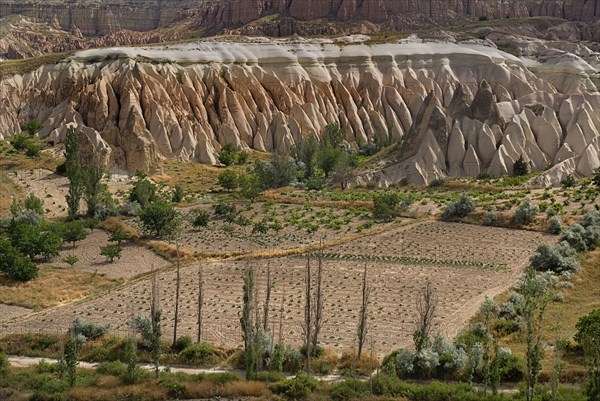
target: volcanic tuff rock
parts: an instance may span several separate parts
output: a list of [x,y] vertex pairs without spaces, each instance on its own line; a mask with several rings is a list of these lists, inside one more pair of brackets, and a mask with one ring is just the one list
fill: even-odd
[[[103,164],[115,163],[130,170],[159,171],[161,158],[216,163],[216,153],[228,142],[240,149],[288,152],[293,144],[312,134],[319,134],[327,123],[340,122],[349,143],[361,144],[390,129],[393,138],[405,138],[396,158],[382,170],[362,171],[356,183],[374,182],[383,186],[403,180],[422,184],[442,175],[475,176],[481,173],[496,175],[510,174],[515,160],[522,155],[532,168],[543,170],[554,163],[555,167],[544,180],[555,182],[564,172],[588,175],[598,166],[600,96],[591,77],[598,71],[572,54],[579,62],[564,66],[558,61],[535,65],[536,76],[521,59],[482,44],[406,43],[367,46],[358,44],[341,46],[330,43],[300,42],[229,43],[209,42],[163,47],[98,49],[80,52],[62,63],[44,66],[31,73],[4,78],[0,82],[0,132],[16,133],[22,123],[34,117],[45,124],[39,135],[60,143],[67,124],[75,125],[87,139],[85,147]],[[561,70],[561,79],[552,79],[555,70]]]
[[76,27],[86,36],[109,34],[121,30],[146,31],[166,26],[184,19],[193,19],[198,29],[211,30],[239,26],[273,14],[300,20],[308,20],[325,18],[338,21],[361,20],[376,22],[385,22],[397,29],[445,24],[469,17],[477,18],[483,16],[496,19],[513,18],[525,18],[535,16],[558,17],[573,21],[590,21],[600,18],[600,0],[377,0],[110,0],[82,1],[46,0],[42,4],[34,0],[0,0],[0,18],[17,14],[32,18],[39,22],[52,22],[68,31]]

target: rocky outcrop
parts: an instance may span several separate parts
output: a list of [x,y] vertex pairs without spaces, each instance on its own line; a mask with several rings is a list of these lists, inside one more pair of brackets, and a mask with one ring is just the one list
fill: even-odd
[[514,162],[522,155],[532,168],[539,169],[571,159],[577,174],[586,174],[596,167],[600,122],[593,110],[600,110],[600,93],[589,91],[589,77],[585,72],[567,73],[562,85],[553,85],[531,72],[518,58],[481,44],[413,43],[378,45],[340,45],[302,41],[291,44],[206,42],[164,47],[104,49],[83,51],[61,63],[44,66],[31,73],[0,80],[0,132],[16,133],[22,123],[34,117],[45,124],[39,135],[60,143],[66,125],[76,125],[100,164],[116,164],[129,170],[158,171],[163,158],[212,163],[223,145],[230,143],[239,149],[287,152],[302,138],[321,132],[327,123],[339,122],[350,144],[359,145],[390,129],[394,139],[405,138],[397,158],[384,168],[360,174],[357,183],[371,181],[383,186],[404,180],[423,184],[443,175],[474,176],[481,174],[503,175],[511,172]]
[[42,4],[33,0],[0,0],[0,18],[10,15],[22,15],[34,19],[38,22],[49,22],[68,31],[76,28],[85,36],[106,35],[120,30],[147,31],[164,27],[185,19],[193,20],[198,30],[215,30],[243,25],[269,15],[278,15],[298,20],[329,19],[339,21],[363,20],[378,23],[385,23],[398,29],[446,24],[467,18],[487,17],[491,19],[524,18],[535,16],[558,17],[573,21],[593,21],[600,18],[600,6],[598,0],[514,0],[509,2],[498,0],[424,0],[420,1],[408,0],[221,0],[110,0],[71,2],[56,0],[46,1]]

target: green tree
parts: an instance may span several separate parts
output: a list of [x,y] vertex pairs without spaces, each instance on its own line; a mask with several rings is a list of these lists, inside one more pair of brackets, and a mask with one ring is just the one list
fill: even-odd
[[101,181],[104,175],[103,169],[99,166],[85,166],[81,167],[81,171],[83,186],[83,193],[87,208],[87,215],[90,217],[95,217],[103,199],[103,193],[108,190],[102,185]]
[[74,249],[76,243],[83,240],[87,237],[87,233],[82,223],[78,222],[68,222],[63,225],[62,230],[62,235],[63,241],[67,242],[71,244]]
[[0,238],[0,273],[11,279],[19,281],[29,281],[36,278],[38,274],[38,266],[22,254],[18,249],[14,248],[8,240]]
[[133,186],[130,191],[129,196],[129,202],[137,202],[142,208],[144,208],[151,203],[157,200],[157,186],[153,183],[142,174],[137,174],[136,176],[137,178]]
[[315,135],[310,135],[310,136],[298,142],[292,149],[292,154],[294,158],[298,161],[303,163],[304,167],[304,179],[306,180],[312,177],[314,173],[316,158],[319,148],[319,141]]
[[580,318],[576,326],[577,332],[574,338],[583,349],[587,364],[589,365],[588,374],[588,380],[585,387],[589,400],[600,400],[600,309],[595,309],[588,314]]
[[78,358],[82,343],[79,339],[72,335],[70,337],[65,344],[64,349],[64,354],[63,358],[67,375],[68,383],[70,387],[74,387],[76,383],[77,377],[77,372]]
[[208,211],[200,209],[196,209],[191,212],[190,213],[190,219],[188,219],[192,222],[192,226],[196,228],[207,227],[210,219],[210,214]]
[[239,189],[239,194],[244,198],[249,199],[252,203],[259,196],[262,191],[261,189],[260,180],[255,174],[245,174],[241,173],[238,177]]
[[119,245],[122,245],[123,242],[129,240],[129,236],[123,229],[119,228],[113,232],[109,238],[110,243],[111,242],[116,242],[118,246]]
[[550,284],[547,278],[541,275],[537,274],[533,268],[528,268],[519,286],[519,291],[523,298],[522,303],[522,313],[523,323],[525,327],[526,345],[525,393],[526,401],[533,401],[534,397],[534,391],[538,381],[538,376],[542,366],[541,362],[543,349],[542,340],[544,314],[550,298]]
[[529,173],[529,169],[528,165],[524,160],[522,154],[514,164],[513,167],[513,176],[525,176]]
[[278,153],[273,153],[270,163],[260,160],[256,160],[253,173],[260,179],[260,185],[262,189],[277,188],[289,185],[293,180],[295,176],[295,168],[292,160]]
[[229,191],[235,190],[238,186],[238,175],[233,171],[228,169],[218,174],[218,181],[221,186],[225,189]]
[[323,131],[321,142],[324,147],[328,147],[333,148],[339,147],[345,139],[345,134],[339,123],[331,123],[326,125]]
[[29,224],[23,221],[17,221],[13,220],[8,227],[8,232],[13,246],[23,254],[29,256],[31,260],[41,255],[46,258],[57,256],[62,246],[62,239],[57,229],[53,230],[51,226],[40,224],[35,225]]
[[219,162],[226,166],[230,166],[236,163],[238,158],[238,153],[232,144],[226,144],[221,150],[218,156]]
[[180,220],[177,212],[171,204],[162,200],[158,200],[149,204],[139,213],[139,217],[143,230],[158,238],[165,238],[174,234],[180,226]]
[[317,164],[322,171],[328,179],[330,173],[334,170],[343,157],[344,153],[342,149],[326,146],[320,149],[317,155]]
[[65,159],[65,170],[67,177],[69,180],[69,189],[66,198],[68,209],[68,215],[70,219],[74,219],[79,214],[80,203],[83,196],[84,190],[83,174],[82,174],[79,151],[79,140],[78,135],[74,128],[70,127],[66,132],[65,141],[65,149],[64,153]]
[[101,256],[105,256],[107,260],[107,262],[112,263],[114,262],[115,258],[120,259],[121,258],[122,248],[119,244],[110,244],[103,247],[100,247],[100,254]]
[[397,207],[399,203],[399,198],[397,194],[390,192],[378,194],[373,198],[373,206],[372,213],[374,218],[377,219],[387,221],[391,221],[398,216],[398,212]]

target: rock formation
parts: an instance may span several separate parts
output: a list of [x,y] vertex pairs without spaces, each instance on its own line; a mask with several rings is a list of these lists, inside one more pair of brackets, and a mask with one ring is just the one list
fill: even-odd
[[[340,122],[348,142],[359,145],[373,139],[376,133],[391,133],[395,139],[405,138],[397,158],[382,170],[363,172],[357,183],[371,181],[383,186],[403,180],[422,184],[442,175],[476,176],[482,173],[498,176],[511,173],[514,161],[522,155],[534,170],[554,165],[559,170],[587,176],[598,164],[600,96],[592,79],[594,68],[577,62],[563,71],[563,78],[550,82],[544,79],[544,65],[537,66],[535,75],[520,58],[480,44],[427,43],[411,42],[368,46],[360,44],[342,46],[332,43],[288,42],[240,43],[206,42],[147,48],[118,48],[83,51],[58,64],[46,65],[30,73],[3,78],[0,82],[0,133],[17,133],[21,124],[34,117],[45,124],[39,135],[60,143],[67,123],[77,126],[100,163],[115,163],[129,170],[158,171],[163,158],[212,163],[223,144],[231,143],[240,149],[287,152],[300,138],[320,133],[327,123]],[[547,179],[555,182],[557,174]]]

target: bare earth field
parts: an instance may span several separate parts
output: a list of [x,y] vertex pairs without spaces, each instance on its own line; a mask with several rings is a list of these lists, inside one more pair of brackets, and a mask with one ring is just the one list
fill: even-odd
[[[95,230],[88,234],[86,239],[77,243],[74,248],[69,245],[65,245],[59,256],[44,265],[64,268],[93,273],[116,279],[125,278],[131,278],[149,272],[153,269],[160,269],[170,264],[169,262],[148,249],[127,242],[122,245],[123,247],[122,255],[120,259],[115,259],[113,263],[108,263],[105,257],[100,255],[100,247],[107,245],[109,236],[104,230]],[[79,260],[73,267],[62,261],[68,255],[75,255]]]
[[[66,217],[66,206],[65,197],[68,191],[69,182],[67,178],[56,174],[48,170],[39,168],[28,170],[22,170],[8,175],[13,181],[17,185],[22,188],[24,193],[29,194],[33,194],[43,201],[46,216],[50,218]],[[127,177],[115,176],[107,181],[108,187],[112,195],[119,199],[121,198],[120,194],[126,193],[131,186],[131,180]]]
[[[415,293],[430,279],[439,293],[437,330],[453,337],[478,308],[484,297],[499,294],[513,283],[539,242],[553,241],[554,237],[538,233],[449,223],[425,222],[408,226],[325,250],[329,256],[324,262],[324,322],[321,343],[340,352],[354,348],[357,319],[360,306],[361,273],[366,261],[368,267],[372,292],[370,306],[370,337],[367,341],[379,355],[410,344],[414,327]],[[204,339],[216,345],[237,346],[241,343],[239,320],[242,302],[242,272],[248,262],[257,268],[261,300],[264,296],[266,269],[270,263],[274,285],[270,307],[271,331],[278,337],[279,315],[283,320],[282,338],[289,343],[300,344],[302,335],[304,276],[305,259],[300,256],[263,260],[218,262],[204,265],[205,288]],[[77,304],[41,312],[18,322],[13,320],[0,323],[0,328],[5,334],[14,331],[66,330],[72,320],[79,317],[98,323],[109,324],[117,333],[127,330],[126,323],[134,314],[149,313],[151,281],[146,278],[96,298]],[[182,267],[179,335],[196,336],[198,286],[197,266]],[[165,321],[163,328],[165,336],[172,335],[174,302],[175,272],[171,270],[159,274],[160,303]]]
[[12,305],[0,304],[0,322],[20,317],[28,314],[32,312],[32,309]]
[[[369,211],[355,209],[349,210],[303,205],[278,204],[270,206],[265,203],[258,202],[253,204],[241,206],[240,216],[247,220],[247,226],[242,226],[238,224],[227,223],[224,219],[212,217],[207,227],[197,229],[189,228],[183,233],[181,240],[182,246],[198,254],[211,255],[239,254],[256,251],[276,249],[290,249],[318,243],[321,238],[327,241],[333,241],[366,230],[365,224],[373,226]],[[270,228],[277,224],[279,229],[269,228],[268,233],[253,233],[253,223],[264,221]],[[183,208],[179,209],[184,213],[197,209],[205,210],[213,215],[214,209],[206,204],[200,206]],[[391,224],[377,224],[377,229],[385,229]],[[397,221],[409,221],[400,219]]]

